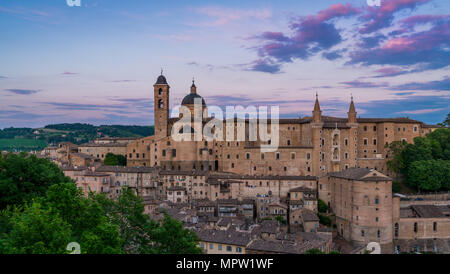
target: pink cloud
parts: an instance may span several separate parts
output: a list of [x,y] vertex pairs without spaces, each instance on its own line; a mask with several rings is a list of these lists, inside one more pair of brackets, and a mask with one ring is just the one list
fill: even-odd
[[391,0],[382,2],[380,7],[368,7],[364,15],[360,19],[365,22],[364,26],[360,30],[361,33],[371,33],[380,29],[391,26],[392,22],[394,18],[394,13],[406,9],[413,9],[422,4],[424,4],[432,0]]

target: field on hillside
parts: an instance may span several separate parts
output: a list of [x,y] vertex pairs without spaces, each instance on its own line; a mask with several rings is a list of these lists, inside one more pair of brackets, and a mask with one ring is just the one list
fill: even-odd
[[0,139],[0,151],[26,151],[41,150],[47,146],[47,142],[43,140],[29,139]]

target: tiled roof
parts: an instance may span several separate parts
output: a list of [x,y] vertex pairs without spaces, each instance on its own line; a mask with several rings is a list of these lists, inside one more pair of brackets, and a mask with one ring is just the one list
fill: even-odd
[[158,168],[152,167],[146,167],[142,166],[138,167],[115,166],[101,166],[96,169],[96,170],[102,172],[108,172],[127,173],[149,173],[153,172]]
[[442,218],[446,216],[442,213],[442,212],[438,206],[432,205],[411,205],[411,209],[416,213],[418,217],[423,218]]
[[302,186],[298,187],[288,190],[290,191],[288,192],[303,192],[310,193],[314,193],[316,192],[312,189]]
[[218,243],[223,244],[228,244],[240,246],[247,246],[251,241],[251,235],[250,233],[234,231],[226,230],[228,231],[222,230],[218,230],[207,229],[203,230],[195,231],[201,241],[208,242]]
[[278,221],[274,220],[264,220],[261,224],[261,230],[260,228],[261,233],[268,233],[273,234],[277,233],[279,229],[279,225]]
[[318,222],[319,220],[318,216],[312,211],[306,208],[302,208],[301,211],[302,220],[306,222]]
[[78,145],[78,148],[85,147],[126,147],[127,145],[127,143],[86,143],[84,144]]
[[[214,179],[230,179],[251,180],[312,180],[317,180],[317,176],[289,176],[279,175],[281,176],[275,175],[250,175],[228,174],[212,174],[208,177]],[[229,181],[232,182],[234,181]]]
[[161,175],[175,175],[194,176],[204,176],[208,174],[208,172],[206,171],[200,171],[194,170],[190,171],[174,170],[160,170],[159,173]]
[[372,176],[364,178],[363,177],[367,175],[371,172],[375,171],[370,169],[364,168],[349,168],[338,172],[332,172],[328,173],[329,176],[339,178],[355,180],[372,181],[391,181],[392,179],[388,177],[378,176]]

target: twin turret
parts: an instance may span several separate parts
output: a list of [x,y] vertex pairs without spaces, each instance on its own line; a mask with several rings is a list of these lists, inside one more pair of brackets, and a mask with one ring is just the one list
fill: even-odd
[[[316,98],[314,108],[312,112],[313,116],[313,119],[312,119],[314,123],[318,123],[322,122],[322,111],[321,111],[319,102],[318,98],[318,94],[316,92]],[[356,117],[357,113],[355,108],[353,100],[353,96],[351,96],[351,100],[349,110],[347,113],[348,115],[348,123],[352,124],[357,123],[357,119]]]

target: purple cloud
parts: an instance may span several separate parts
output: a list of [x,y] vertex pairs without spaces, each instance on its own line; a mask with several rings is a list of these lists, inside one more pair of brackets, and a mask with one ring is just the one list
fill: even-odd
[[342,53],[346,52],[344,51],[346,50],[334,50],[336,51],[323,52],[322,55],[325,59],[332,61],[338,59],[342,57]]
[[27,95],[34,94],[40,91],[40,90],[21,89],[4,89],[7,91],[11,92],[15,94],[22,95]]
[[400,22],[405,29],[412,30],[416,25],[423,24],[431,23],[434,24],[439,24],[440,22],[444,22],[450,18],[450,15],[417,15],[415,16],[411,16],[401,20]]
[[428,30],[398,37],[394,37],[388,40],[382,45],[373,49],[367,49],[361,48],[351,53],[349,64],[376,65],[387,65],[404,66],[417,65],[421,67],[413,71],[421,71],[431,69],[437,69],[445,67],[450,63],[450,51],[447,50],[450,45],[450,20],[448,18],[440,21],[435,21],[435,25]]
[[347,86],[349,88],[378,88],[382,87],[384,88],[390,86],[386,83],[381,83],[365,82],[357,80],[353,81],[341,82],[341,84],[343,84]]
[[[295,59],[306,59],[311,56],[320,51],[329,49],[338,44],[342,41],[342,37],[331,20],[336,18],[348,16],[357,14],[360,11],[349,4],[337,4],[331,5],[328,9],[318,12],[317,14],[298,18],[290,25],[290,29],[294,32],[291,36],[286,35],[280,32],[265,32],[255,37],[265,42],[264,45],[256,48],[261,59],[256,61],[252,70],[274,73],[279,72],[281,62],[291,62]],[[338,58],[336,51],[332,54],[327,56],[332,59]]]
[[364,26],[360,29],[360,33],[365,33],[363,34],[371,33],[380,29],[385,28],[391,26],[394,18],[394,14],[402,10],[408,9],[412,10],[418,6],[426,3],[432,0],[391,0],[382,2],[380,7],[367,7],[364,14],[360,18],[361,21],[365,22]]
[[60,74],[62,75],[77,75],[78,73],[66,71],[64,71],[64,72]]
[[426,82],[420,82],[422,83],[416,82],[407,83],[405,84],[396,86],[394,89],[399,90],[431,90],[446,91],[450,91],[450,77],[447,77],[442,80],[438,80]]
[[378,73],[378,75],[374,76],[375,78],[390,77],[396,76],[408,73],[410,72],[398,68],[392,67],[385,67],[374,71]]
[[277,63],[266,58],[267,59],[259,59],[253,62],[247,70],[263,72],[272,73],[272,74],[279,73],[281,64]]

